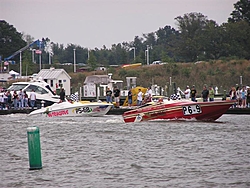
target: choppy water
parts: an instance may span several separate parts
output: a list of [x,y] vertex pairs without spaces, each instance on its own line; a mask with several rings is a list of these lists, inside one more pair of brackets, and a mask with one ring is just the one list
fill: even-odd
[[[250,187],[250,115],[224,115],[215,123],[207,123],[190,121],[186,122],[182,121],[157,122],[123,123],[121,116],[107,116],[95,118],[86,117],[51,119],[50,122],[21,114],[0,116],[0,187],[94,187],[99,188],[162,187]],[[31,126],[38,126],[40,129],[43,170],[29,170],[27,135],[27,128]]]

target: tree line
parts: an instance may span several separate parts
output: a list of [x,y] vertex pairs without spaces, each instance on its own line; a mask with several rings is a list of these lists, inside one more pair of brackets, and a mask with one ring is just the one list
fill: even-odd
[[[174,18],[177,22],[177,30],[168,25],[153,32],[145,34],[142,36],[135,36],[133,41],[114,44],[109,50],[105,45],[101,48],[90,49],[74,44],[65,45],[51,42],[49,38],[43,39],[48,43],[52,43],[53,56],[51,62],[54,64],[73,63],[75,54],[77,64],[84,64],[89,65],[90,69],[94,69],[98,66],[103,66],[118,65],[134,63],[139,63],[146,64],[146,50],[149,50],[149,62],[160,60],[164,62],[191,62],[216,60],[225,58],[238,59],[250,59],[250,0],[240,0],[234,4],[234,10],[230,15],[227,22],[220,25],[213,20],[209,20],[206,16],[201,13],[193,12]],[[31,36],[20,33],[12,26],[2,19],[0,22],[0,55],[2,59],[9,56],[16,51],[35,40]],[[26,50],[23,56],[23,62],[30,65],[27,67],[32,67],[30,51]],[[48,53],[42,52],[42,64],[48,64]],[[39,57],[35,53],[35,62],[39,61]],[[19,57],[14,57],[15,61],[19,62]]]

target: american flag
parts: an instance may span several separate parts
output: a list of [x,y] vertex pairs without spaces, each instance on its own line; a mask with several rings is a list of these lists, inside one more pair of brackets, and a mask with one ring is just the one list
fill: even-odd
[[35,53],[38,54],[42,54],[42,51],[40,50],[36,50]]

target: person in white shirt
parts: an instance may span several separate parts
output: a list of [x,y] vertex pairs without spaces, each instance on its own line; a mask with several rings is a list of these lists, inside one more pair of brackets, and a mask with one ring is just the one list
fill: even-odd
[[4,102],[4,96],[2,95],[0,95],[0,109],[3,110]]
[[152,90],[149,86],[148,88],[145,95],[144,103],[151,102],[152,100]]
[[142,104],[142,100],[143,92],[142,94],[141,89],[139,89],[139,91],[137,95],[137,106],[141,106]]
[[19,102],[19,107],[21,110],[24,106],[24,94],[21,88],[18,94]]
[[36,99],[36,95],[33,89],[32,88],[32,92],[30,94],[30,105],[32,108],[33,110],[35,105]]
[[191,90],[190,90],[189,86],[187,86],[185,92],[184,92],[186,100],[187,99],[191,98],[190,97]]

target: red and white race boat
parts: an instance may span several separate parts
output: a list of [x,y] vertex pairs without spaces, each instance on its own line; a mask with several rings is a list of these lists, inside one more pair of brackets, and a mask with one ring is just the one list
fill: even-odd
[[114,104],[103,102],[93,102],[85,101],[75,102],[71,103],[66,100],[66,102],[56,103],[50,106],[32,111],[28,116],[32,116],[36,115],[48,118],[56,117],[75,116],[94,116],[92,117],[100,116],[104,116],[110,109],[113,105]]
[[136,109],[128,111],[123,114],[123,118],[126,123],[131,122],[136,122],[154,120],[178,120],[195,119],[199,121],[214,121],[223,115],[234,103],[234,101],[225,101],[203,102],[194,102],[187,100],[168,100],[164,101],[155,103],[147,104]]

